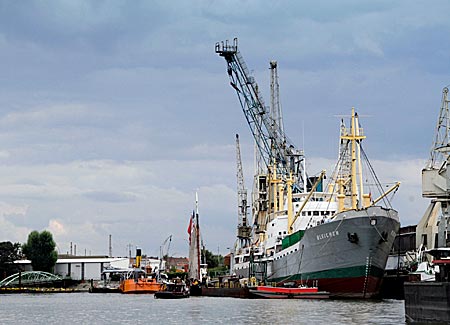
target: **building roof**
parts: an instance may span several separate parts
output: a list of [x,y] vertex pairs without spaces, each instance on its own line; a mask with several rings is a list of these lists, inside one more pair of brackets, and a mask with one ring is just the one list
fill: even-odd
[[[107,263],[125,260],[128,260],[128,258],[124,258],[118,257],[120,258],[100,257],[85,257],[81,258],[78,257],[74,258],[60,258],[59,257],[55,264],[64,264],[85,263]],[[20,264],[31,264],[31,260],[17,260],[13,263]]]

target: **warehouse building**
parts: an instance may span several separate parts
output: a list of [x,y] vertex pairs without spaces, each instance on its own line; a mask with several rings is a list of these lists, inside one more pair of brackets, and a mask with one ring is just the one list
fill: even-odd
[[[53,273],[59,275],[64,278],[70,277],[73,280],[101,280],[101,274],[105,269],[112,268],[125,269],[129,267],[129,258],[115,258],[99,256],[72,256],[63,256],[58,258]],[[27,260],[19,260],[14,262],[23,266],[22,267],[22,271],[32,271],[31,261]]]

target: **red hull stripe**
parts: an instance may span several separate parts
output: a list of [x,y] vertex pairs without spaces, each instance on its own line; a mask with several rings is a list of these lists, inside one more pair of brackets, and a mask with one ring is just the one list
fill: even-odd
[[294,294],[307,293],[311,293],[318,292],[318,288],[289,288],[279,287],[261,286],[257,286],[256,289],[257,291],[268,292],[278,293],[285,294]]

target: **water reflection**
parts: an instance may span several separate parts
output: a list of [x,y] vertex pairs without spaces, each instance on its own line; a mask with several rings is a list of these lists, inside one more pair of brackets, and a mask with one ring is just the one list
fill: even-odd
[[61,293],[59,294],[26,294],[0,295],[0,312],[2,316],[1,324],[73,324],[110,323],[133,324],[140,323],[163,324],[210,324],[214,323],[223,324],[313,324],[397,324],[404,323],[404,306],[403,301],[390,300],[378,301],[320,300],[256,300],[225,298],[193,297],[179,300],[166,300],[154,299],[152,295],[91,294],[87,293]]

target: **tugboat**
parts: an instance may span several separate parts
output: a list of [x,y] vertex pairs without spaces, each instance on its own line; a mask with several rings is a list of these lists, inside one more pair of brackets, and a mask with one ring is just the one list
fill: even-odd
[[154,293],[161,290],[163,284],[154,276],[149,276],[144,270],[140,269],[141,257],[141,249],[138,248],[136,251],[136,262],[133,269],[124,274],[120,282],[119,287],[120,292],[128,294],[131,293]]
[[190,294],[189,293],[189,289],[186,284],[185,282],[178,278],[173,282],[169,282],[163,285],[163,287],[161,291],[159,291],[155,292],[154,296],[155,298],[166,299],[172,299],[189,298]]

